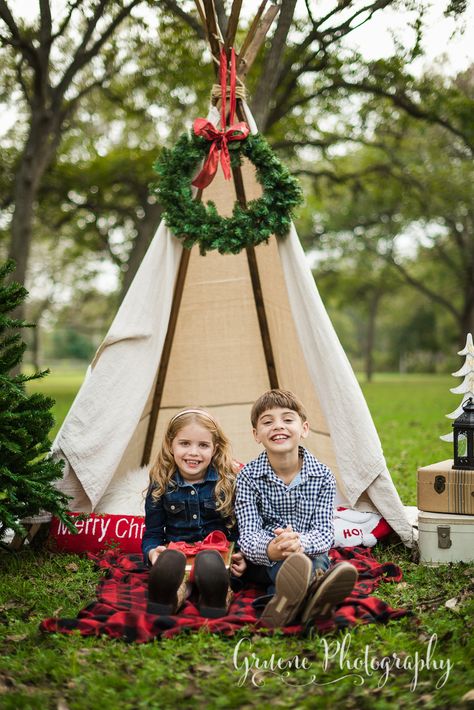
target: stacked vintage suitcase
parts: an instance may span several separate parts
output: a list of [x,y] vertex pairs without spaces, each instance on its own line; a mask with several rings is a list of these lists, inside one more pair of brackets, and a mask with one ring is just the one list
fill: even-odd
[[463,561],[474,561],[474,470],[453,469],[453,460],[448,460],[418,469],[417,492],[420,562],[427,564],[436,564]]
[[443,440],[453,442],[453,459],[424,467],[418,468],[417,492],[420,562],[434,565],[444,563],[464,561],[469,562],[474,560],[474,344],[472,334],[468,332],[465,347],[457,353],[466,358],[465,363],[453,376],[464,378],[462,384],[450,390],[453,394],[463,394],[463,399],[460,406],[453,412],[447,415],[450,419],[454,419],[452,426],[453,430],[452,434],[441,436]]

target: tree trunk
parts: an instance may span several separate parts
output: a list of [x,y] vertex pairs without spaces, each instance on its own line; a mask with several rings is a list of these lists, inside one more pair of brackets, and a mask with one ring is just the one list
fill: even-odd
[[[53,160],[59,140],[59,125],[55,124],[46,111],[33,108],[29,135],[23,152],[15,179],[14,192],[15,209],[13,215],[11,225],[11,238],[9,252],[9,257],[15,260],[16,268],[12,278],[23,285],[26,280],[28,262],[31,246],[35,205],[41,180],[45,172]],[[23,303],[15,313],[15,317],[22,317],[24,312]]]
[[373,375],[373,355],[375,344],[376,321],[379,307],[382,295],[380,291],[376,290],[371,295],[369,307],[365,353],[365,373],[367,382],[371,382]]
[[37,321],[34,328],[32,328],[31,353],[32,363],[35,371],[39,371],[41,369],[40,366],[39,354],[40,346],[40,340],[39,321]]
[[158,204],[145,204],[145,217],[137,223],[137,235],[130,253],[127,265],[127,269],[124,273],[120,295],[120,304],[127,292],[135,276],[155,233],[160,221],[162,212],[162,207]]
[[474,287],[472,284],[470,289],[473,293],[466,294],[466,297],[463,310],[459,322],[460,329],[459,342],[462,349],[465,345],[467,332],[474,335]]

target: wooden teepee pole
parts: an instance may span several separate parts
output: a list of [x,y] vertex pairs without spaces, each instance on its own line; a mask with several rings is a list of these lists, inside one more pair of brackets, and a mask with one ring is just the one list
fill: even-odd
[[258,26],[258,24],[262,15],[268,0],[263,0],[260,5],[248,31],[247,35],[244,40],[239,55],[243,57],[245,54],[254,36]]
[[206,18],[206,26],[208,38],[212,54],[215,60],[219,61],[222,38],[220,30],[218,26],[214,3],[214,0],[203,0]]
[[280,10],[279,6],[272,4],[268,9],[266,13],[262,16],[263,11],[266,0],[261,5],[241,49],[237,66],[237,73],[240,79],[244,79],[256,58],[259,50],[264,41],[269,29]]
[[202,0],[195,0],[195,4],[199,14],[201,22],[205,30],[207,29],[206,26],[206,17],[204,9],[202,4]]
[[242,3],[242,0],[234,0],[232,4],[231,11],[227,28],[225,40],[225,47],[226,51],[230,49],[233,45],[235,40]]
[[[261,283],[255,248],[254,246],[246,247],[247,260],[258,321],[266,365],[269,384],[270,388],[275,389],[279,387],[276,365],[270,333]],[[241,168],[237,167],[232,169],[236,194],[238,202],[246,209],[247,203]],[[238,100],[237,113],[239,120],[244,121],[245,117],[240,100]]]
[[190,249],[183,248],[174,290],[172,304],[169,321],[162,352],[156,381],[150,415],[142,458],[141,465],[144,466],[150,462],[158,417],[171,353],[184,287],[191,251]]

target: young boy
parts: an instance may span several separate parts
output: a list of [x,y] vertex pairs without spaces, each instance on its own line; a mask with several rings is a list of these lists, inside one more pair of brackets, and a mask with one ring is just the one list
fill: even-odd
[[309,426],[303,405],[292,392],[273,388],[263,394],[254,404],[251,414],[254,439],[266,449],[260,456],[246,465],[238,475],[235,510],[239,529],[239,545],[248,562],[245,579],[267,587],[267,592],[273,595],[265,607],[260,620],[263,625],[271,627],[286,626],[301,613],[301,623],[307,623],[316,617],[327,618],[331,613],[333,606],[341,602],[351,592],[357,578],[357,571],[353,565],[343,562],[330,568],[328,553],[334,538],[333,528],[335,481],[330,470],[300,444],[308,436]]

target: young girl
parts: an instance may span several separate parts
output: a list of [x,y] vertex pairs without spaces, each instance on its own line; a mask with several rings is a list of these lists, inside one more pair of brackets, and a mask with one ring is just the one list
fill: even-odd
[[[201,541],[214,531],[222,531],[229,540],[237,540],[233,506],[237,467],[231,457],[230,443],[214,417],[203,409],[184,409],[174,416],[169,423],[160,451],[150,471],[150,483],[145,504],[145,530],[142,542],[142,549],[146,563],[151,566],[149,578],[149,591],[150,611],[160,614],[175,614],[187,596],[185,577],[186,556],[180,550],[166,548],[167,543],[180,541],[190,543]],[[229,575],[221,555],[216,550],[203,550],[196,555],[194,565],[194,580],[198,593],[198,606],[202,615],[213,618],[226,615],[229,599]],[[244,572],[246,564],[241,552],[232,555],[231,573],[238,578]]]

